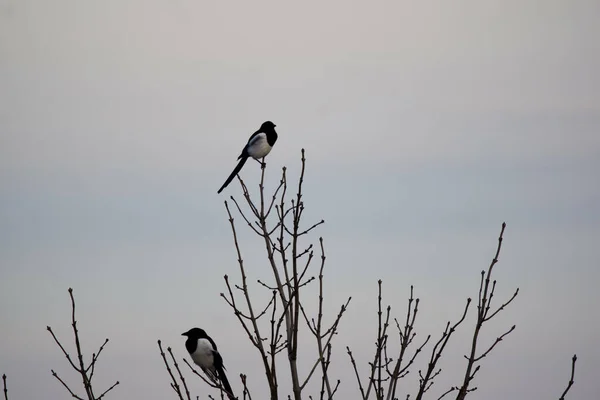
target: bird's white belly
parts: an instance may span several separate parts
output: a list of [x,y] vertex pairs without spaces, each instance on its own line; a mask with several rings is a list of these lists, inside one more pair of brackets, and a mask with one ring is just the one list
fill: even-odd
[[253,138],[252,141],[248,144],[247,151],[248,155],[256,159],[264,158],[270,152],[272,148],[267,141],[266,134],[262,133]]
[[214,358],[213,349],[211,343],[206,339],[198,339],[197,349],[191,355],[192,360],[198,365],[205,368],[211,368],[214,362]]

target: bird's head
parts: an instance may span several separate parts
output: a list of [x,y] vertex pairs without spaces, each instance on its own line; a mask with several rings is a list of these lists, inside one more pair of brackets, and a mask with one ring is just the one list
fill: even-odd
[[273,122],[269,121],[265,121],[261,126],[260,130],[264,132],[266,132],[273,131],[276,126]]
[[188,331],[183,333],[182,332],[182,336],[186,336],[189,338],[195,339],[202,338],[206,338],[207,336],[206,332],[202,329],[198,328],[193,328]]

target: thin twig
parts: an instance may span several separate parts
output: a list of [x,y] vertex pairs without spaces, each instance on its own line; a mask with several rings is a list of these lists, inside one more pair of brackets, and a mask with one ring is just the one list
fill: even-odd
[[387,396],[387,400],[394,400],[399,379],[406,375],[408,369],[413,363],[417,356],[428,342],[431,336],[429,334],[425,341],[416,349],[411,358],[406,365],[402,367],[402,363],[404,360],[405,353],[415,335],[413,332],[416,319],[418,312],[419,299],[414,300],[414,288],[411,284],[410,291],[410,296],[408,300],[408,305],[405,323],[404,330],[400,327],[399,321],[395,320],[397,328],[399,332],[400,342],[400,349],[393,373],[390,374],[390,381]]
[[456,390],[458,390],[458,387],[452,387],[445,392],[439,396],[437,400],[441,400],[447,395]]
[[243,386],[243,399],[246,400],[246,397],[248,400],[252,400],[251,394],[247,386],[247,376],[244,374],[240,374],[240,376]]
[[80,396],[76,395],[69,387],[58,375],[54,370],[51,370],[52,375],[65,387],[72,397],[77,399],[79,400],[83,400]]
[[6,374],[3,374],[2,376],[3,384],[3,388],[4,396],[5,400],[8,400],[7,380]]
[[[498,243],[495,254],[487,270],[488,271],[481,271],[477,310],[477,318],[473,334],[469,356],[464,356],[467,360],[467,364],[462,384],[459,389],[459,392],[456,398],[458,400],[464,400],[466,396],[471,390],[469,386],[482,365],[475,365],[478,361],[487,356],[492,349],[507,335],[515,329],[514,325],[505,333],[497,338],[495,342],[484,352],[480,356],[476,356],[479,337],[483,324],[492,318],[501,311],[515,299],[519,292],[518,287],[509,300],[502,304],[498,309],[488,316],[490,309],[490,304],[496,288],[496,281],[491,282],[494,266],[498,263],[503,241],[503,235],[506,227],[506,223],[502,223],[501,231],[498,239]],[[491,288],[489,283],[492,282]]]
[[68,289],[71,300],[72,310],[72,327],[76,346],[77,356],[79,363],[79,367],[78,371],[81,375],[84,387],[89,398],[89,400],[94,400],[95,398],[89,379],[85,371],[86,369],[84,365],[83,356],[81,349],[80,341],[77,326],[77,322],[75,316],[76,307],[72,288]]
[[491,319],[497,314],[501,311],[505,309],[506,305],[507,306],[515,299],[519,292],[519,288],[517,288],[512,296],[508,301],[503,304],[494,312],[488,317],[487,315],[484,320],[485,321],[487,321]]
[[170,346],[167,349],[171,357],[173,363],[178,373],[180,380],[181,380],[185,390],[187,399],[191,400],[190,395],[190,393],[187,386],[186,381],[182,373],[181,372],[175,357]]
[[178,383],[172,371],[168,362],[165,354],[162,348],[161,340],[157,341],[160,352],[160,354],[163,360],[167,370],[170,376],[172,381],[171,386],[173,389],[177,394],[180,400],[184,400]]
[[564,400],[566,395],[569,391],[574,383],[575,367],[577,359],[576,353],[572,358],[571,373],[571,375],[567,386],[560,398],[559,400]]
[[115,381],[117,382],[110,387],[97,398],[97,400],[101,400],[106,394],[116,386],[119,385],[119,381]]
[[[94,396],[92,385],[92,380],[94,373],[96,364],[100,355],[109,341],[107,337],[96,353],[93,353],[89,365],[85,366],[79,333],[77,326],[76,313],[76,306],[72,288],[69,288],[68,291],[70,296],[72,312],[71,313],[71,324],[75,341],[78,362],[79,366],[76,365],[70,355],[56,336],[50,326],[47,326],[47,330],[51,335],[69,362],[71,366],[81,377],[88,400],[99,400],[120,383],[118,381],[106,390],[103,394],[98,397]],[[74,397],[79,398],[57,374],[52,369],[52,374],[69,392]]]
[[514,324],[509,330],[497,338],[494,342],[488,349],[488,350],[483,353],[478,357],[475,358],[475,362],[476,362],[482,359],[487,356],[498,343],[504,339],[504,337],[511,333],[516,327]]
[[351,361],[359,387],[360,393],[361,391],[361,396],[363,400],[366,400],[367,398],[364,391],[356,363],[352,353],[349,347],[347,345],[346,349]]
[[446,346],[452,335],[460,324],[464,321],[471,303],[471,298],[468,298],[462,315],[461,317],[454,325],[450,326],[450,322],[447,323],[441,337],[433,348],[426,373],[423,377],[420,370],[420,381],[419,390],[416,396],[416,400],[422,400],[424,393],[433,385],[433,380],[441,371],[439,368],[436,372],[436,366]]
[[[104,342],[100,347],[97,353],[93,353],[92,358],[90,363],[86,369],[86,373],[91,368],[93,368],[100,354],[103,350],[105,346],[109,341],[109,340],[107,337]],[[91,377],[90,375],[90,379],[91,381]]]
[[72,361],[69,354],[66,351],[63,346],[57,338],[50,326],[47,326],[47,331],[49,331],[56,343],[62,351],[65,356],[73,368],[77,371],[78,371],[78,369]]
[[[270,387],[273,388],[275,383],[275,378],[273,373],[269,367],[267,355],[262,342],[260,332],[254,312],[247,284],[247,280],[242,257],[237,238],[237,233],[235,227],[234,220],[229,209],[227,202],[225,202],[225,205],[231,226],[238,259],[238,263],[240,268],[240,273],[242,277],[242,285],[245,299],[256,340],[253,341],[260,353]],[[227,276],[225,276],[232,302],[233,302],[234,298],[228,283]],[[250,337],[252,342],[252,336],[247,328],[245,328]],[[237,308],[235,308],[237,316]],[[237,317],[242,322],[241,318]]]
[[[371,389],[373,388],[377,399],[382,399],[382,383],[384,380],[381,375],[382,370],[385,366],[386,360],[382,363],[382,356],[384,353],[387,340],[387,330],[389,323],[391,308],[388,304],[386,308],[386,317],[384,322],[382,318],[383,313],[382,308],[382,281],[381,278],[378,282],[378,328],[377,335],[376,350],[373,361],[371,364],[371,373],[369,379],[369,384],[366,390],[366,398],[369,397]],[[377,378],[374,377],[377,373]]]

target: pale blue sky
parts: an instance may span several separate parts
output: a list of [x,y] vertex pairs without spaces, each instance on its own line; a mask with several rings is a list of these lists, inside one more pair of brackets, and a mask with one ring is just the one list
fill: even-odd
[[[505,245],[497,271],[498,295],[509,296],[517,286],[522,290],[513,305],[484,331],[483,345],[514,323],[518,327],[484,363],[473,398],[496,399],[558,398],[568,380],[570,356],[579,354],[576,382],[569,398],[587,400],[600,393],[600,353],[596,342],[600,334],[597,245],[600,239],[600,27],[600,7],[596,1],[372,2],[229,2],[132,0],[86,1],[0,0],[0,337],[0,373],[8,374],[11,398],[58,398],[66,394],[50,374],[52,367],[76,386],[78,382],[44,328],[50,324],[62,338],[70,338],[68,286],[74,287],[86,352],[90,354],[108,336],[111,340],[97,369],[98,385],[122,381],[109,398],[173,399],[155,344],[158,337],[184,356],[182,331],[202,325],[218,342],[236,390],[240,371],[248,373],[257,397],[265,391],[257,357],[219,294],[224,289],[223,274],[235,275],[237,266],[223,199],[240,191],[236,184],[216,195],[246,139],[266,118],[275,121],[280,138],[268,159],[270,188],[277,182],[277,171],[285,164],[297,176],[300,147],[306,148],[308,160],[306,189],[307,215],[327,222],[317,234],[326,237],[329,315],[349,296],[354,297],[336,342],[333,371],[342,381],[341,398],[357,398],[357,389],[344,348],[351,345],[364,371],[372,351],[377,278],[385,279],[386,297],[401,317],[411,283],[422,300],[419,334],[438,334],[447,319],[457,317],[467,296],[477,296],[478,272],[489,264],[502,220],[508,222]],[[434,398],[459,381],[471,325],[460,330],[442,362],[446,371],[431,392]],[[244,256],[254,279],[267,276],[260,243],[240,226]],[[242,175],[255,185],[258,169],[250,162]],[[206,395],[205,386],[194,382],[194,393]],[[401,390],[416,393],[410,379]]]

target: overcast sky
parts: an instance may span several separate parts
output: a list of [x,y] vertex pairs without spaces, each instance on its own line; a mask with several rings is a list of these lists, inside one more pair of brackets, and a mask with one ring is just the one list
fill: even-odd
[[[341,379],[340,399],[360,396],[344,348],[350,345],[364,373],[374,348],[377,279],[384,279],[385,298],[402,318],[411,283],[421,299],[419,335],[439,335],[447,320],[458,318],[466,298],[477,296],[479,273],[491,261],[502,221],[508,222],[501,260],[497,266],[498,302],[520,288],[518,299],[482,332],[481,347],[516,323],[516,330],[485,359],[472,398],[499,399],[559,398],[569,378],[571,355],[578,353],[576,381],[568,399],[588,400],[600,394],[600,312],[598,245],[600,238],[600,6],[597,1],[393,1],[213,2],[194,0],[0,0],[0,373],[8,374],[10,399],[64,399],[66,392],[50,373],[51,367],[75,387],[80,383],[45,329],[48,324],[70,345],[68,286],[75,289],[84,350],[88,357],[107,336],[111,339],[97,367],[97,390],[117,379],[122,383],[108,398],[175,399],[155,343],[159,338],[184,357],[183,331],[200,325],[218,342],[236,392],[240,389],[239,372],[247,373],[256,399],[266,394],[260,360],[219,293],[225,289],[222,275],[239,276],[223,199],[241,194],[237,183],[216,195],[248,136],[266,120],[275,122],[280,138],[268,160],[268,188],[278,183],[278,170],[287,164],[291,177],[297,177],[301,147],[307,149],[306,196],[307,217],[327,222],[311,239],[323,235],[326,243],[327,314],[331,319],[347,296],[354,296],[334,346],[333,377]],[[431,398],[459,383],[474,319],[469,318],[450,344]],[[261,241],[239,224],[241,246],[251,280],[269,279]],[[260,169],[250,162],[241,174],[255,189]],[[190,377],[193,393],[207,399],[207,387]],[[415,381],[408,379],[400,389],[401,397],[416,393]],[[306,337],[303,358],[316,352]],[[421,355],[412,374],[427,363]]]

